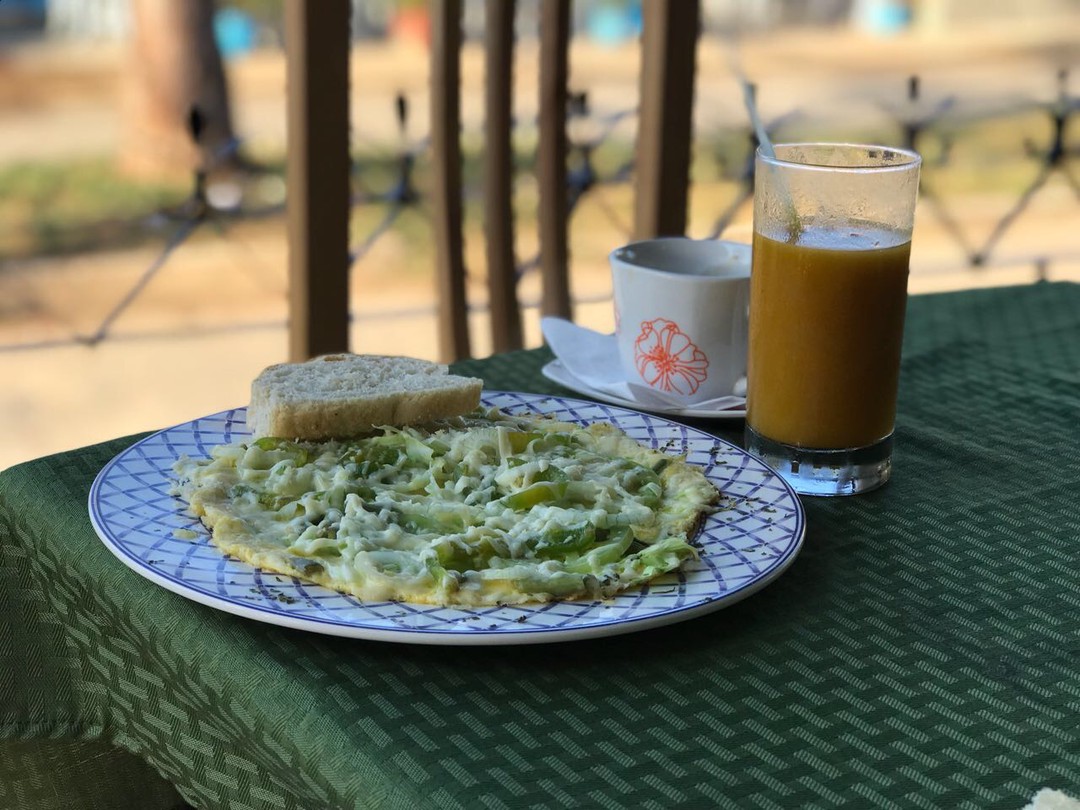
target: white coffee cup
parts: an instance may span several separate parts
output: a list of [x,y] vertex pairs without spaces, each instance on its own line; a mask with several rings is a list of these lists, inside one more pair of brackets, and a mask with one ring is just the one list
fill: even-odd
[[741,243],[673,237],[639,241],[615,249],[609,256],[613,281],[617,345],[626,379],[688,404],[732,394],[746,372],[748,344],[748,308],[750,283],[751,245]]

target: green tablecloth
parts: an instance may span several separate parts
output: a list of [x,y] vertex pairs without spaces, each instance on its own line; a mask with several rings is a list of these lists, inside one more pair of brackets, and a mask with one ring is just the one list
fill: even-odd
[[[356,641],[287,630],[218,612],[161,589],[126,568],[98,541],[87,518],[87,493],[95,473],[133,437],[33,461],[0,474],[0,730],[0,807],[171,807],[185,801],[200,808],[807,807],[835,806],[1021,808],[1042,785],[1080,792],[1080,285],[1041,284],[1028,287],[915,297],[910,300],[893,481],[882,490],[852,499],[805,499],[809,529],[804,551],[786,574],[760,593],[716,614],[661,629],[594,641],[512,648],[445,648]],[[537,350],[458,364],[495,388],[565,393],[539,376],[547,351]],[[711,424],[730,439],[742,425]]]

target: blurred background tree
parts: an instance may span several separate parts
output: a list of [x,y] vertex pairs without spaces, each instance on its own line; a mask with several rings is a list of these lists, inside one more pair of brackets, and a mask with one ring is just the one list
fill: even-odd
[[[123,140],[120,152],[120,167],[126,174],[149,178],[189,174],[199,165],[209,170],[236,168],[242,164],[237,145],[223,60],[215,37],[214,20],[217,4],[211,0],[131,0],[132,21],[130,65],[125,78]],[[198,108],[202,124],[198,145],[193,141],[190,126],[191,109]]]

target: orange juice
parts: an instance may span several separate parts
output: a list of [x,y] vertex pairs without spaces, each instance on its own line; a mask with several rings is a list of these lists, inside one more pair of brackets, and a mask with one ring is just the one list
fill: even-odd
[[747,423],[756,432],[775,441],[802,448],[830,450],[866,447],[887,437],[893,431],[911,240],[880,229],[856,228],[838,235],[807,227],[795,242],[777,241],[754,232],[751,280]]

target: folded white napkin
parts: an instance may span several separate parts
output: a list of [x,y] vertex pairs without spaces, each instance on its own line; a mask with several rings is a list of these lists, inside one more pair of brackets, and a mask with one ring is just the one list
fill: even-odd
[[1025,806],[1022,810],[1080,810],[1080,801],[1060,791],[1045,786],[1037,792],[1030,803]]
[[542,334],[553,352],[570,374],[591,389],[649,407],[674,408],[679,409],[691,407],[702,410],[720,410],[745,406],[745,397],[733,395],[699,401],[673,396],[627,380],[622,368],[615,336],[603,334],[557,317],[543,317],[541,321]]

